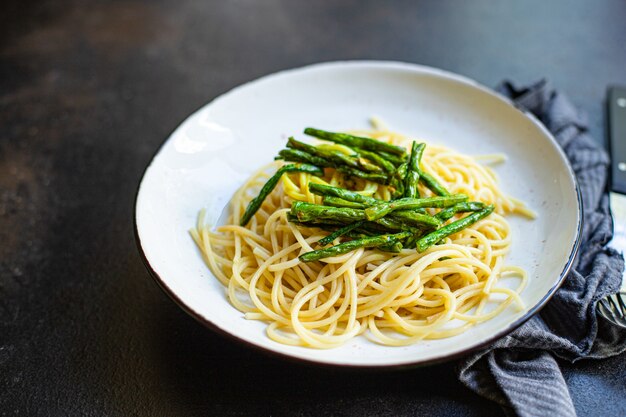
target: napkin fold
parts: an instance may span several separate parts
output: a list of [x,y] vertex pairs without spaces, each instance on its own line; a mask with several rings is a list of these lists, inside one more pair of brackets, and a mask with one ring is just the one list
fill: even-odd
[[541,312],[512,333],[497,341],[488,348],[462,360],[459,365],[459,377],[462,383],[477,393],[502,405],[507,415],[564,417],[577,416],[566,384],[555,357],[572,362],[588,358],[603,358],[616,355],[626,350],[626,330],[613,325],[595,312],[598,300],[619,290],[624,264],[623,256],[605,245],[612,239],[612,221],[606,187],[609,159],[605,151],[587,132],[588,126],[586,119],[562,93],[550,89],[545,81],[519,88],[506,80],[496,89],[502,94],[512,99],[517,108],[533,113],[552,133],[567,156],[576,175],[582,196],[584,222],[582,232],[580,249],[562,286]]

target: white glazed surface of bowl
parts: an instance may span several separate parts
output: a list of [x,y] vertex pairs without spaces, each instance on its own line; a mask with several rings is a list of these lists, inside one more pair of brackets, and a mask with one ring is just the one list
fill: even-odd
[[[575,177],[563,153],[547,130],[531,116],[514,108],[509,101],[466,78],[429,67],[393,62],[350,61],[321,64],[277,73],[243,85],[217,98],[193,114],[176,129],[158,152],[144,174],[137,196],[135,218],[138,243],[146,264],[161,286],[187,311],[202,322],[258,347],[294,358],[326,364],[375,367],[420,364],[449,359],[481,346],[510,331],[539,309],[559,285],[577,248],[581,211]],[[527,307],[522,312],[511,306],[501,314],[459,335],[447,339],[422,341],[407,347],[385,347],[358,336],[339,348],[324,350],[282,345],[269,339],[265,333],[266,323],[247,319],[227,301],[225,289],[207,268],[187,231],[195,225],[199,209],[206,208],[209,222],[215,223],[222,214],[234,192],[252,172],[272,160],[291,134],[302,139],[302,128],[309,126],[338,131],[368,128],[368,118],[376,115],[394,130],[433,144],[441,144],[471,155],[503,153],[509,156],[507,162],[493,167],[505,192],[526,202],[539,216],[534,222],[518,216],[508,216],[512,231],[512,247],[505,264],[522,266],[529,273],[529,282],[521,297]]]

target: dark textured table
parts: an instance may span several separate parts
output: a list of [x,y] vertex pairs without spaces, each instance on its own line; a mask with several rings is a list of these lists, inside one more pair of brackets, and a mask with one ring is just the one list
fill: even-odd
[[[0,414],[32,416],[99,415],[384,415],[475,416],[503,414],[500,407],[470,392],[456,380],[453,363],[412,370],[377,373],[314,368],[268,357],[214,334],[189,317],[161,292],[144,268],[135,246],[132,217],[135,192],[143,171],[158,146],[187,115],[221,93],[241,83],[275,71],[321,61],[344,59],[383,59],[422,63],[461,73],[490,86],[507,77],[523,83],[546,77],[589,114],[593,133],[600,141],[604,135],[603,101],[607,83],[626,83],[626,1],[495,2],[489,1],[253,1],[3,1],[0,16]],[[625,354],[608,360],[562,364],[579,415],[626,415],[626,358]]]

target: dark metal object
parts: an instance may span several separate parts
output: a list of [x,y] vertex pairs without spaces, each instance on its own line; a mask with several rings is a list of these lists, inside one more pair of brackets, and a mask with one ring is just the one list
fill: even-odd
[[[614,235],[612,241],[608,244],[624,254],[626,250],[626,87],[615,86],[609,88],[607,100],[609,149],[611,158],[611,182],[609,195],[614,222]],[[626,276],[624,276],[621,291],[605,298],[598,303],[598,311],[601,315],[614,324],[626,327]]]
[[622,194],[626,194],[626,87],[618,86],[609,87],[607,101],[609,146],[611,158],[611,191]]
[[598,310],[601,315],[614,324],[626,328],[626,292],[621,292],[602,299],[598,304]]

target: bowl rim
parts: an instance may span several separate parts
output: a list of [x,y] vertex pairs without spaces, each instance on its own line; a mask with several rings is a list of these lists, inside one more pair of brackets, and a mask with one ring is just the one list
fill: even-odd
[[[546,305],[563,283],[571,268],[580,248],[584,220],[582,198],[577,178],[567,156],[550,131],[531,112],[520,108],[510,99],[468,77],[444,70],[419,64],[397,61],[375,60],[343,60],[323,62],[277,71],[240,84],[206,102],[177,125],[156,150],[145,167],[135,193],[135,199],[133,209],[133,226],[136,245],[143,263],[151,276],[165,294],[184,311],[203,325],[219,334],[272,357],[288,360],[295,363],[313,365],[320,367],[368,370],[384,370],[412,368],[433,365],[458,359],[483,348],[512,332],[534,316]],[[516,109],[532,122],[547,136],[563,159],[575,189],[577,205],[577,224],[575,237],[567,260],[556,282],[539,301],[522,316],[483,341],[454,353],[437,356],[427,359],[419,359],[399,362],[391,364],[358,364],[327,362],[288,354],[251,342],[221,328],[186,304],[166,283],[151,264],[143,247],[138,227],[138,201],[146,173],[171,137],[182,124],[210,104],[252,84],[291,73],[321,68],[344,67],[350,66],[355,68],[364,67],[387,69],[400,69],[433,75],[458,81],[470,85]]]

